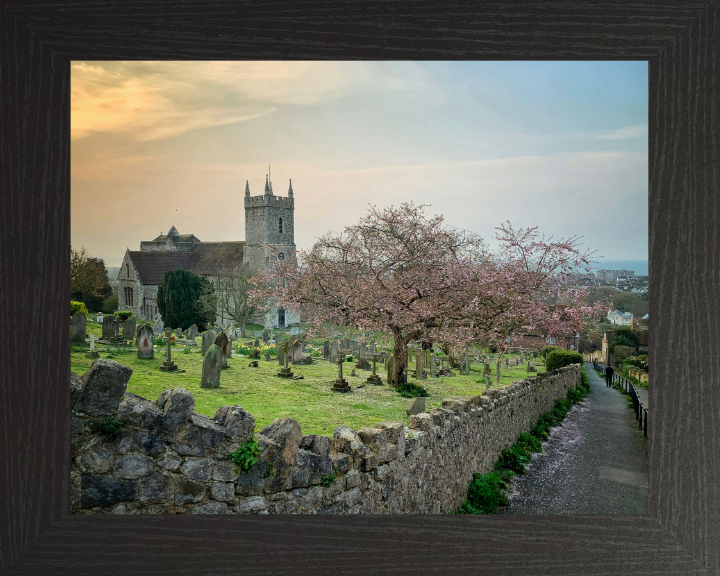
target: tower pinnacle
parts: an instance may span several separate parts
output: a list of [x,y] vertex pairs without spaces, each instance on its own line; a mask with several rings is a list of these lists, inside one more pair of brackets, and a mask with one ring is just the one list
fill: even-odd
[[246,181],[245,196],[248,197],[250,196],[249,183],[249,181]]
[[290,179],[288,194],[288,197],[293,197],[292,180]]

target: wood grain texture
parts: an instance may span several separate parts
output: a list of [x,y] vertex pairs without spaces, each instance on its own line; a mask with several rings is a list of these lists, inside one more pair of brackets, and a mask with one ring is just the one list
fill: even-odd
[[[0,335],[14,334],[19,326],[23,345],[15,349],[7,337],[0,352],[0,570],[1,574],[412,574],[655,575],[720,574],[720,341],[719,122],[719,2],[589,2],[498,3],[405,1],[401,2],[205,2],[138,0],[125,2],[6,3],[0,6],[0,188],[3,200],[0,216]],[[541,59],[649,60],[650,75],[650,261],[653,374],[653,431],[650,441],[650,516],[622,516],[193,517],[71,516],[69,512],[69,410],[67,302],[70,233],[69,132],[69,61],[75,59],[487,59]]]

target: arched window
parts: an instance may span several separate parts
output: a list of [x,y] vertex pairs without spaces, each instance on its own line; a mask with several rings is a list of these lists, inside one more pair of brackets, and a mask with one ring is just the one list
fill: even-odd
[[129,264],[126,264],[126,273],[128,278],[130,277],[129,272]]
[[129,305],[132,306],[133,306],[133,289],[131,288],[129,288]]
[[278,260],[284,260],[285,256],[284,253],[280,252],[278,255]]
[[279,233],[282,234],[283,232],[283,222],[281,217],[279,220]]

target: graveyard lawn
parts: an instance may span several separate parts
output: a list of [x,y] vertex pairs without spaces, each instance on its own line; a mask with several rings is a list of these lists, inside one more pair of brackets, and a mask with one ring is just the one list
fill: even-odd
[[[343,424],[357,430],[372,426],[381,421],[409,422],[405,411],[411,399],[402,397],[386,385],[378,386],[364,383],[373,370],[358,370],[354,361],[343,366],[344,376],[353,391],[345,394],[334,393],[331,389],[337,374],[337,365],[319,358],[314,365],[290,365],[294,375],[303,375],[303,380],[288,380],[277,376],[280,366],[274,357],[269,363],[262,356],[257,368],[249,367],[251,360],[234,352],[227,360],[228,368],[222,370],[220,388],[200,388],[203,358],[198,347],[185,354],[182,346],[172,346],[172,359],[184,373],[166,373],[159,369],[165,358],[165,347],[155,347],[155,359],[138,359],[136,345],[108,349],[99,344],[100,357],[111,359],[134,370],[126,390],[155,401],[163,390],[181,387],[190,391],[196,399],[195,412],[212,417],[222,405],[240,405],[255,417],[257,431],[277,418],[292,418],[298,421],[304,434],[314,433],[331,436],[336,427]],[[438,406],[447,398],[467,398],[484,392],[483,364],[471,365],[469,376],[443,377],[418,381],[412,376],[409,380],[423,385],[429,393],[426,403],[426,411]],[[497,388],[534,375],[527,373],[527,364],[504,369],[504,358],[499,386],[495,384],[495,366],[493,362],[492,387]],[[81,375],[90,368],[92,360],[84,356],[89,346],[73,346],[71,353],[71,371]],[[539,357],[533,360],[538,372],[546,371]],[[386,373],[381,362],[376,371],[386,382]],[[254,342],[251,337],[233,343],[235,350],[240,342]],[[350,375],[354,368],[357,376]]]

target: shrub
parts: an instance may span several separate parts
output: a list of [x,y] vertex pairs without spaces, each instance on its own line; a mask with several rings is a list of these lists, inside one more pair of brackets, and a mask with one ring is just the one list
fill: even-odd
[[395,389],[400,395],[400,396],[408,398],[419,397],[428,397],[429,395],[426,389],[421,385],[408,382],[400,385]]
[[230,460],[237,465],[239,470],[246,472],[257,462],[257,456],[263,448],[258,445],[256,440],[253,436],[246,444],[240,446],[236,452],[230,454]]
[[568,365],[577,364],[583,365],[583,358],[581,354],[573,351],[559,349],[549,352],[546,360],[546,370],[549,372]]
[[118,309],[119,303],[117,294],[112,294],[106,298],[103,302],[102,307],[102,311],[106,314],[112,314]]
[[130,311],[117,311],[113,314],[122,322],[123,322],[128,319],[133,317],[133,313]]
[[113,416],[109,416],[103,420],[91,420],[89,423],[91,431],[102,434],[106,442],[112,442],[118,439],[121,435],[125,427],[130,421],[127,419],[116,420]]
[[541,355],[543,359],[546,359],[547,355],[552,351],[558,349],[556,346],[547,346],[541,349],[540,355]]
[[331,485],[335,480],[337,476],[337,474],[336,473],[332,473],[321,478],[321,484],[326,487]]
[[88,313],[85,304],[82,302],[75,301],[71,301],[71,318],[75,313],[79,312],[83,313],[87,318]]
[[495,471],[484,475],[477,473],[473,475],[473,479],[468,489],[468,493],[467,500],[459,510],[460,514],[493,514],[498,512],[499,507],[508,504],[508,500],[504,490],[508,485],[499,472]]

